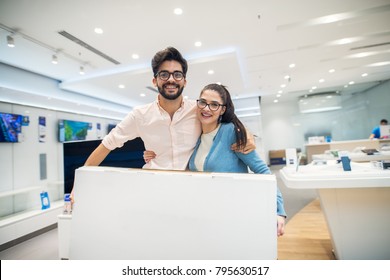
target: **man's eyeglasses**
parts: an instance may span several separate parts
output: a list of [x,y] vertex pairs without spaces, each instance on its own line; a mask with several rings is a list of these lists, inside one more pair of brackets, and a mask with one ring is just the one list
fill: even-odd
[[220,107],[225,106],[227,105],[220,104],[215,102],[209,103],[205,102],[207,101],[201,100],[197,100],[197,104],[198,108],[203,109],[207,106],[208,106],[210,110],[215,111],[217,111]]
[[169,80],[170,76],[172,75],[175,81],[181,81],[185,76],[183,72],[179,71],[169,72],[164,70],[159,72],[154,76],[158,77],[157,76],[162,80],[165,81]]

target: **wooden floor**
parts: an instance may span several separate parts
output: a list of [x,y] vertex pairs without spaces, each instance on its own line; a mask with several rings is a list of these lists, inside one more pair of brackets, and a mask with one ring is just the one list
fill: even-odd
[[289,220],[286,226],[285,233],[283,236],[278,238],[278,260],[334,260],[335,258],[332,249],[331,241],[325,218],[321,210],[319,199],[316,199],[303,208],[302,210]]

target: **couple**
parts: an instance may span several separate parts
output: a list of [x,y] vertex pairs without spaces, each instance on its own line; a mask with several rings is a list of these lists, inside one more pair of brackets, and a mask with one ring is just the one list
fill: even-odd
[[[214,84],[205,87],[198,102],[183,99],[182,92],[186,84],[187,62],[175,48],[169,47],[157,53],[152,60],[152,67],[154,75],[152,82],[159,92],[157,100],[152,103],[137,107],[131,112],[103,139],[101,144],[95,149],[86,161],[85,166],[98,166],[112,150],[122,146],[127,141],[140,137],[144,141],[145,149],[152,152],[146,152],[145,156],[148,160],[143,168],[174,170],[187,170],[188,162],[191,170],[222,172],[247,172],[247,165],[256,173],[270,173],[269,169],[254,151],[253,139],[247,135],[246,130],[234,113],[234,107],[228,91],[222,85]],[[282,197],[278,189],[277,206],[277,236],[284,234],[285,214]],[[202,137],[198,139],[203,130]]]

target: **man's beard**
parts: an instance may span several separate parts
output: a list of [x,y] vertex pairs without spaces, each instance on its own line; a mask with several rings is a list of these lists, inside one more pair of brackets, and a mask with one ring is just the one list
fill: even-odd
[[[181,96],[182,92],[184,89],[184,87],[179,88],[181,87],[179,85],[170,83],[167,83],[162,86],[158,86],[158,90],[161,95],[166,99],[170,100],[174,100]],[[165,89],[163,87],[167,85],[174,85],[178,87],[177,92],[176,94],[171,94],[167,93]]]

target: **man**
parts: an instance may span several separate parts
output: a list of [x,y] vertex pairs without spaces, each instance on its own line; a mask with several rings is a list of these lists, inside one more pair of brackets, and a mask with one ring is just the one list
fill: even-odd
[[[380,139],[384,137],[382,135],[381,137],[380,130],[380,126],[375,127],[372,131],[371,136],[370,134],[369,139]],[[382,119],[380,122],[380,125],[388,125],[388,121],[386,119]]]
[[[154,169],[179,170],[185,170],[196,143],[201,133],[201,127],[196,115],[196,101],[188,100],[183,99],[182,93],[186,83],[186,75],[188,67],[187,62],[182,56],[179,51],[172,47],[169,47],[157,53],[152,60],[152,67],[154,75],[152,82],[159,92],[158,98],[155,102],[134,108],[109,134],[105,136],[101,143],[91,154],[86,161],[85,166],[96,166],[100,164],[113,149],[123,146],[125,142],[133,139],[139,137],[144,141],[145,149],[156,152],[159,156],[156,159],[145,164],[143,168]],[[253,138],[249,138],[248,144],[241,152],[247,153],[253,151],[255,147]],[[235,144],[231,147],[235,149]]]

